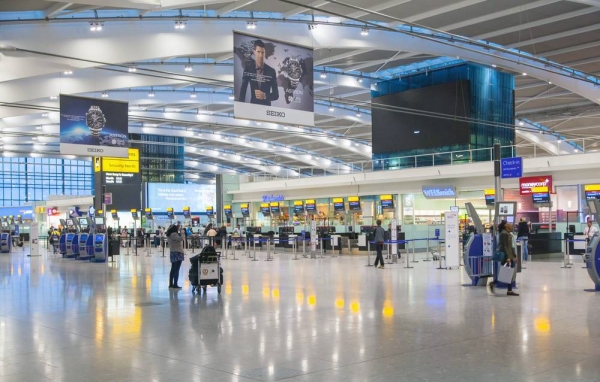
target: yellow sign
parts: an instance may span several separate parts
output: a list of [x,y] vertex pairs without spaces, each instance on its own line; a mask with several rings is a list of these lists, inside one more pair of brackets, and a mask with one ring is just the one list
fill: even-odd
[[[388,195],[381,195],[380,198],[382,200],[391,200],[393,199],[391,194],[386,194]],[[349,200],[350,202],[350,197]]]
[[269,203],[261,203],[261,207],[268,208],[269,208]]
[[600,184],[591,184],[589,185],[584,185],[584,191],[600,191]]
[[540,187],[535,187],[531,188],[531,192],[535,193],[548,192],[548,186],[538,186]]
[[344,203],[344,199],[342,198],[333,198],[333,203]]
[[189,211],[190,209],[190,207],[183,207],[183,211]]
[[224,208],[226,210],[230,210],[231,209],[231,205],[225,205]]
[[101,215],[105,212],[102,210],[97,210],[96,213],[97,215]]
[[357,196],[350,196],[352,197],[348,197],[348,201],[351,202],[359,202],[360,200],[361,199]]
[[94,157],[94,172],[100,172],[101,170],[101,157]]
[[495,195],[495,189],[484,189],[484,195]]
[[213,206],[207,206],[206,209],[207,212],[212,212],[213,210]]
[[307,201],[306,199],[306,204],[317,204],[314,202],[316,201],[312,199],[308,199]]
[[271,202],[270,205],[272,207],[279,207],[279,202]]
[[168,209],[167,207],[167,212],[173,212],[173,208],[169,207]]
[[137,209],[132,209],[130,210],[132,213],[136,213],[137,211]]
[[44,213],[46,212],[45,207],[37,207],[37,213]]
[[242,203],[241,206],[241,208],[246,209],[250,206],[249,205],[248,203]]
[[[126,159],[122,158],[106,157],[102,158],[102,172],[111,172],[134,173],[139,173],[140,169],[139,164],[139,149],[133,149],[129,148],[129,157]],[[95,162],[95,169],[96,167],[96,160]]]
[[294,206],[303,206],[303,201],[294,201]]
[[145,212],[152,212],[152,209],[150,208],[145,208]]

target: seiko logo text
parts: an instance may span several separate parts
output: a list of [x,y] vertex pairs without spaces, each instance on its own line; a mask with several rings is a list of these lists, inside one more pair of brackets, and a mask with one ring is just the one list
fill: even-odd
[[268,117],[269,116],[276,117],[285,118],[285,112],[281,112],[268,110],[266,112]]
[[86,150],[89,152],[101,153],[105,151],[103,149],[89,148]]

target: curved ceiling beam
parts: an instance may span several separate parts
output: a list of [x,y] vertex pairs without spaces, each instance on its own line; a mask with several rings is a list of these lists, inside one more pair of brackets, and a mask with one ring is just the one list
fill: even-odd
[[[243,25],[244,21],[223,20],[219,22],[199,22],[189,23],[185,33],[176,33],[170,24],[157,22],[155,33],[148,34],[131,22],[116,23],[95,38],[83,39],[85,45],[73,44],[73,35],[89,36],[86,23],[81,23],[81,32],[73,31],[73,25],[66,26],[62,24],[49,28],[37,24],[28,27],[28,33],[24,35],[20,25],[4,25],[2,43],[24,49],[43,52],[51,45],[56,54],[113,64],[166,57],[176,57],[218,53],[232,49],[231,32]],[[360,36],[355,27],[320,25],[310,32],[304,24],[261,21],[259,34],[285,37],[289,40],[317,48],[333,47],[343,49],[374,49],[415,52],[445,56],[459,56],[464,59],[488,65],[494,64],[519,73],[527,72],[531,76],[548,81],[598,103],[597,88],[595,84],[570,76],[569,72],[553,66],[549,62],[547,67],[534,57],[529,59],[521,54],[499,49],[490,44],[487,49],[462,41],[449,42],[445,39],[433,40],[435,34],[420,37],[399,32],[372,30],[369,36]],[[209,39],[197,39],[203,35],[212,37]],[[0,73],[4,69],[0,61]]]

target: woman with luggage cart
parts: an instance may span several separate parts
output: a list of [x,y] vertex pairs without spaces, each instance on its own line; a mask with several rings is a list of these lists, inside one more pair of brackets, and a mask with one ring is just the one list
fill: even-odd
[[169,245],[171,266],[169,282],[169,289],[182,289],[178,284],[179,274],[182,262],[184,259],[184,255],[183,244],[184,238],[180,231],[181,231],[181,227],[176,224],[170,226],[166,233],[167,240]]

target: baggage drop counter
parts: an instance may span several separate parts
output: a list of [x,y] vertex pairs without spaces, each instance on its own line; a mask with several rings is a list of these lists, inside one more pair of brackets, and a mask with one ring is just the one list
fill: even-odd
[[556,225],[553,223],[553,232],[550,232],[549,223],[533,223],[529,239],[529,244],[531,244],[532,248],[530,255],[533,259],[537,257],[553,253],[563,253],[562,242],[563,238],[561,233],[556,231]]

